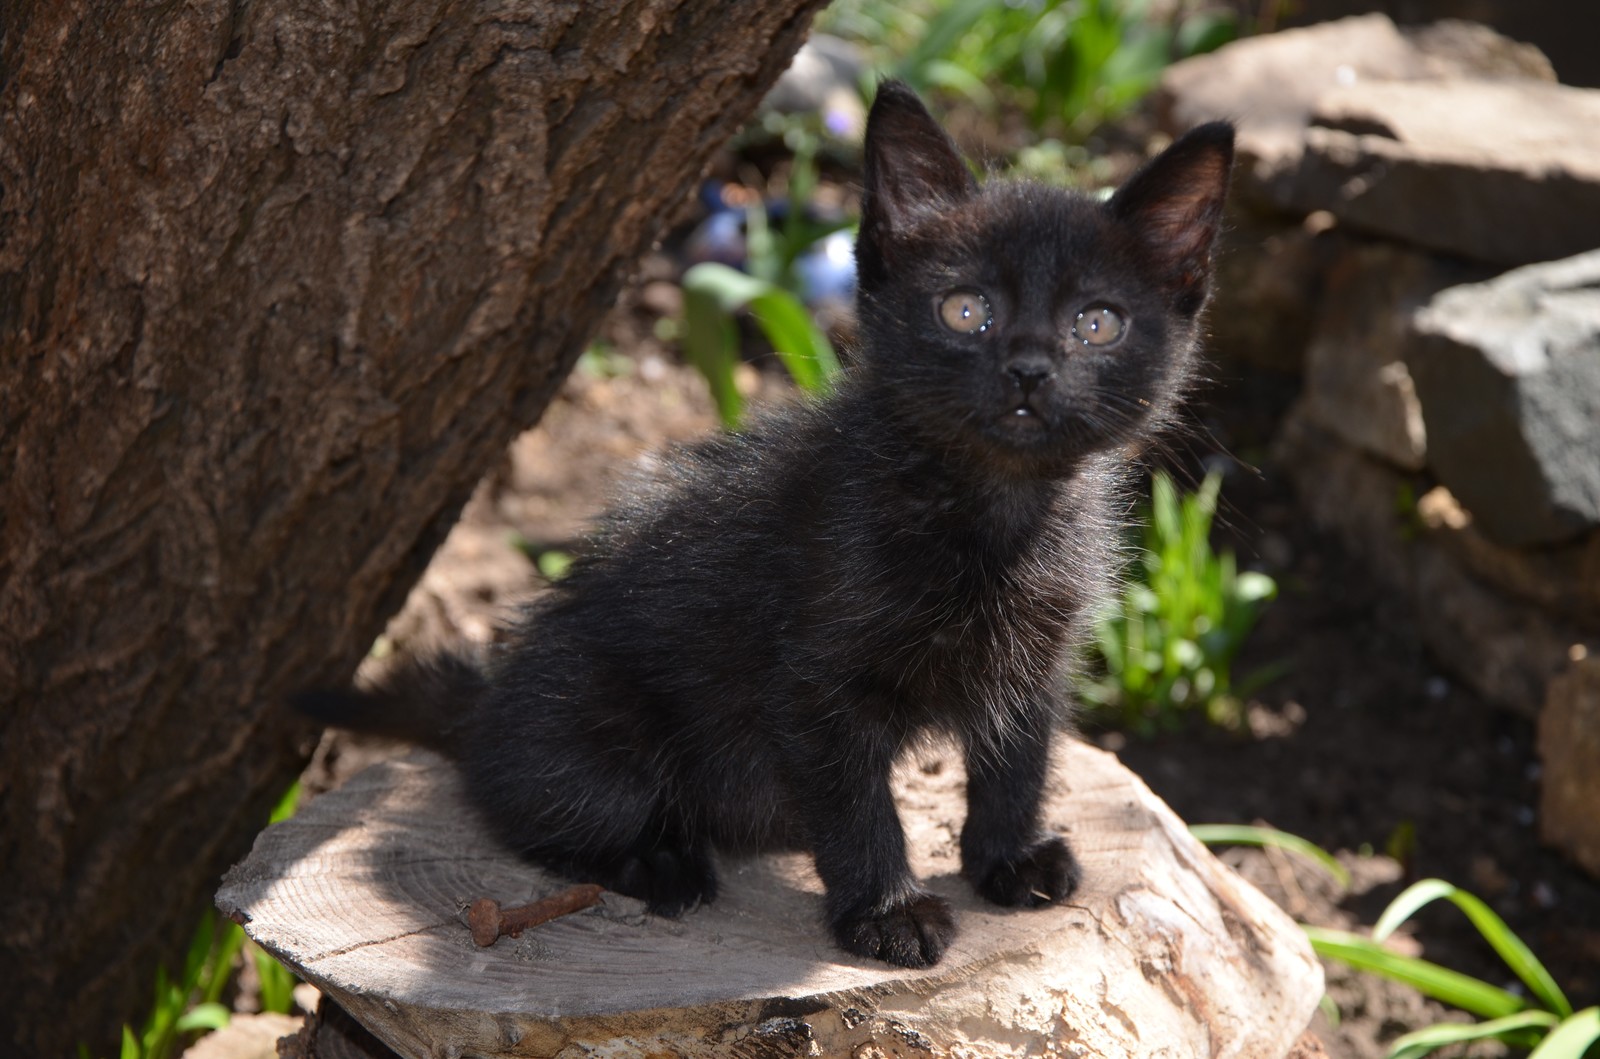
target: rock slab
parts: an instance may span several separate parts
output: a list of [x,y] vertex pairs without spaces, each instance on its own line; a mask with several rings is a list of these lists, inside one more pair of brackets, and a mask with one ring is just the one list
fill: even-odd
[[981,903],[959,876],[958,836],[964,787],[957,756],[924,760],[897,779],[897,794],[917,874],[955,905],[961,933],[939,967],[913,972],[847,956],[835,948],[820,921],[821,891],[807,857],[792,854],[725,863],[719,899],[676,921],[648,916],[637,901],[608,893],[605,904],[480,949],[471,942],[460,911],[477,896],[519,903],[567,885],[508,854],[474,821],[450,765],[425,753],[371,768],[262,835],[250,856],[224,879],[218,906],[402,1056],[718,1056],[850,1055],[939,1057],[1203,1055],[1241,1059],[1284,1059],[1300,1038],[1322,992],[1321,970],[1303,934],[1282,911],[1210,855],[1164,805],[1111,755],[1076,743],[1059,748],[1050,778],[1043,824],[1070,836],[1086,870],[1085,883],[1069,903],[1038,910],[1004,910]]
[[1543,767],[1539,822],[1541,839],[1558,848],[1596,877],[1600,877],[1600,748],[1600,656],[1579,651],[1571,667],[1551,682],[1539,724],[1538,745]]
[[1498,543],[1515,546],[1552,544],[1572,539],[1600,524],[1600,254],[1599,250],[1565,260],[1514,270],[1488,282],[1445,289],[1415,316],[1406,358],[1422,405],[1430,466],[1488,536]]
[[1296,185],[1306,150],[1307,131],[1327,95],[1340,89],[1380,82],[1425,82],[1456,78],[1553,83],[1555,73],[1538,49],[1512,41],[1480,25],[1449,20],[1402,32],[1385,14],[1373,13],[1241,40],[1206,55],[1194,57],[1167,68],[1154,97],[1162,125],[1175,134],[1207,121],[1225,119],[1238,124],[1239,189],[1246,200],[1278,210],[1306,212],[1324,204],[1305,207],[1297,200]]
[[1360,81],[1334,87],[1320,95],[1305,137],[1305,151],[1287,197],[1298,210],[1328,209],[1343,223],[1413,245],[1496,265],[1521,265],[1575,255],[1600,245],[1600,91],[1533,82],[1456,78],[1430,82]]
[[1402,356],[1412,315],[1443,289],[1474,276],[1458,266],[1391,243],[1344,238],[1340,250],[1326,270],[1306,353],[1305,390],[1307,411],[1322,425],[1353,445],[1408,471],[1422,469],[1427,454],[1423,414],[1408,368]]

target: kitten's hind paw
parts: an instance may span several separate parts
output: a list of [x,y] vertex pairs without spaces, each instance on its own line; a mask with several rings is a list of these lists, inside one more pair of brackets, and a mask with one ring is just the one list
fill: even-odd
[[1000,859],[974,870],[969,867],[968,874],[979,894],[992,903],[1008,907],[1036,907],[1064,899],[1076,889],[1082,878],[1082,869],[1067,843],[1057,836],[1039,842],[1014,857]]
[[897,966],[915,968],[932,966],[940,960],[955,933],[955,923],[951,908],[944,899],[922,891],[916,891],[892,903],[886,910],[859,914],[845,914],[835,918],[832,928],[839,945],[851,953],[881,960]]
[[716,898],[717,880],[714,866],[709,855],[703,851],[657,848],[627,858],[618,868],[610,886],[615,891],[644,900],[652,914],[675,918],[702,903],[708,903]]

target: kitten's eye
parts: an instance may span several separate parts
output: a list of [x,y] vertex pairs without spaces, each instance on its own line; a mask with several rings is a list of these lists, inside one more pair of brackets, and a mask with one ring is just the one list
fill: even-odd
[[1086,346],[1105,347],[1116,343],[1122,336],[1126,328],[1125,318],[1116,310],[1106,305],[1093,305],[1078,313],[1072,331],[1073,335]]
[[942,323],[952,331],[963,334],[974,334],[984,331],[992,323],[992,312],[989,304],[983,294],[970,290],[955,290],[940,296],[936,302],[936,311]]

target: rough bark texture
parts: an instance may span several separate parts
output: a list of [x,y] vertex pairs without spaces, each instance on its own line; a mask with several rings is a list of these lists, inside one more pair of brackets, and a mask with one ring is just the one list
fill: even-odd
[[0,807],[0,976],[7,978],[0,1036],[31,1054],[68,1054],[80,1039],[100,1048],[147,1003],[156,963],[180,952],[216,876],[243,850],[299,764],[305,736],[275,705],[290,689],[347,679],[501,446],[535,419],[614,293],[618,278],[690,193],[700,169],[782,70],[822,0],[216,0],[134,5],[77,0],[7,0],[0,12]]
[[821,886],[803,854],[723,861],[718,899],[674,921],[648,916],[638,900],[607,893],[602,904],[479,948],[470,937],[465,909],[482,896],[513,906],[568,886],[520,860],[494,841],[468,809],[454,769],[426,753],[372,767],[261,836],[250,857],[225,878],[217,903],[261,942],[406,1059],[453,1055],[554,1057],[673,1055],[687,1059],[778,1059],[811,1055],[919,1059],[1181,1056],[1220,1059],[1286,1059],[1313,1013],[1323,987],[1321,969],[1303,932],[1276,906],[1210,855],[1149,789],[1109,754],[1070,742],[1057,750],[1043,818],[1047,828],[1068,833],[1083,863],[1086,881],[1067,903],[1036,910],[1004,910],[979,901],[958,873],[964,785],[958,754],[926,758],[898,776],[896,792],[917,874],[958,909],[959,935],[939,966],[910,972],[841,953],[823,928]]

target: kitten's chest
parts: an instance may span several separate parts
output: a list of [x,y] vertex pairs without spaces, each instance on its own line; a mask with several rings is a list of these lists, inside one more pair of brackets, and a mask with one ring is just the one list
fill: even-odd
[[1000,562],[993,554],[951,552],[908,568],[915,583],[903,585],[895,619],[884,628],[898,643],[886,644],[890,678],[899,686],[921,694],[958,689],[981,695],[996,686],[1035,686],[1050,679],[1097,593],[1097,580],[1084,575],[1094,548],[1078,549],[1053,530]]

